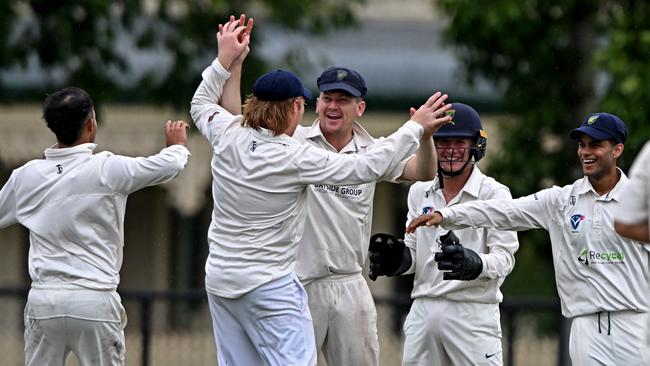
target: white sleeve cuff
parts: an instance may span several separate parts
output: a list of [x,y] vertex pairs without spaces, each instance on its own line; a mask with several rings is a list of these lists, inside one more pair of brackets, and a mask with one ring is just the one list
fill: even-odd
[[222,75],[226,79],[230,77],[231,73],[222,66],[219,61],[217,57],[211,64],[212,69],[218,74]]
[[409,120],[402,126],[409,129],[414,133],[415,133],[419,141],[424,133],[424,128],[418,123],[414,121],[410,120]]
[[434,213],[437,212],[439,212],[442,217],[442,221],[441,221],[440,225],[447,223],[448,216],[450,215],[449,209],[448,207],[444,207],[434,211]]

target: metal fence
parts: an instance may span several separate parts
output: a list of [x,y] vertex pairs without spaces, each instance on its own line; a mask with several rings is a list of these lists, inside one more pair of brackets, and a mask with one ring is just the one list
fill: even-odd
[[[129,318],[126,330],[127,356],[127,365],[216,365],[216,355],[206,297],[203,289],[189,290],[119,290]],[[508,366],[522,365],[531,366],[541,366],[570,365],[567,353],[569,322],[560,315],[560,306],[557,300],[510,298],[501,303],[504,364]],[[23,365],[23,311],[28,288],[0,288],[0,311],[4,315],[0,320],[0,352],[3,356],[2,365]],[[400,365],[402,339],[401,332],[394,324],[399,323],[410,307],[411,301],[408,297],[376,297],[382,366]],[[70,357],[66,366],[78,365],[74,357]],[[540,325],[545,332],[540,332],[534,324]],[[321,358],[318,364],[324,364]]]

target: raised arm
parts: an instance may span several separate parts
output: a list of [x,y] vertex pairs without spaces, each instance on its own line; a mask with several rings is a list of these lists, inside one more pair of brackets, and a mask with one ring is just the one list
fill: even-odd
[[[422,181],[433,180],[437,171],[437,154],[432,136],[435,131],[430,134],[424,134],[420,142],[420,146],[413,157],[408,160],[404,168],[403,175],[398,179],[408,181]],[[438,99],[438,110],[435,112],[443,115],[446,110],[451,107],[443,102],[449,97],[445,94]],[[410,110],[411,118],[416,113],[416,109],[412,108]]]
[[[219,61],[224,68],[230,71],[231,75],[224,85],[223,94],[219,103],[234,116],[242,113],[241,87],[240,83],[241,79],[243,63],[245,59],[250,51],[250,37],[254,22],[251,17],[246,24],[246,17],[243,13],[237,22],[232,15],[230,21],[224,25],[219,24],[219,31],[217,34],[217,41],[219,45]],[[235,52],[240,51],[239,55],[232,60],[233,53],[228,50],[225,50],[229,52],[222,52],[227,46],[231,46]],[[235,26],[236,22],[242,26]]]
[[147,157],[130,157],[115,155],[110,156],[102,166],[102,179],[109,187],[118,192],[131,193],[145,187],[164,183],[176,177],[186,166],[190,153],[186,147],[187,137],[186,131],[189,126],[185,121],[167,121],[164,128],[166,147],[157,154]]
[[438,91],[426,101],[401,128],[380,142],[374,144],[365,152],[358,154],[341,154],[325,151],[306,144],[295,158],[291,161],[300,173],[300,182],[310,184],[319,183],[324,184],[347,185],[365,183],[378,180],[390,172],[415,152],[423,135],[431,135],[451,119],[440,108],[442,94]]
[[436,133],[440,127],[452,120],[445,112],[451,108],[451,104],[445,104],[444,101],[449,96],[440,92],[436,92],[421,106],[416,110],[411,112],[411,120],[421,125],[423,129],[421,139],[430,139],[434,133]]
[[236,21],[231,15],[231,20],[224,25],[219,25],[219,31],[216,36],[219,46],[219,56],[202,73],[203,80],[197,89],[192,99],[190,112],[193,120],[199,130],[210,141],[212,137],[212,128],[210,124],[216,116],[231,115],[241,115],[241,98],[239,94],[239,78],[232,84],[226,85],[231,77],[231,73],[228,69],[233,67],[241,73],[241,63],[246,56],[250,39],[247,33],[252,28],[253,20],[248,20],[249,26],[238,26],[241,18]]

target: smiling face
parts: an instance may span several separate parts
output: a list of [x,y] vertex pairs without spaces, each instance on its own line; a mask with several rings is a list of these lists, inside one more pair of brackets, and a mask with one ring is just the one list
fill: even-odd
[[345,92],[339,91],[331,91],[327,92],[322,92],[318,98],[316,107],[320,122],[320,126],[321,130],[325,136],[332,135],[336,135],[351,134],[352,128],[355,120],[361,117],[364,113],[366,104],[362,99],[353,96]]
[[611,174],[616,174],[616,162],[622,153],[623,149],[623,144],[617,144],[609,140],[596,140],[585,134],[581,134],[578,143],[578,154],[584,175],[593,180],[600,180]]
[[473,140],[469,138],[453,137],[447,137],[445,138],[439,138],[435,139],[435,144],[437,151],[439,164],[442,168],[443,172],[457,172],[464,168],[465,169],[472,169],[472,164],[466,164],[470,159],[471,148],[473,144]]

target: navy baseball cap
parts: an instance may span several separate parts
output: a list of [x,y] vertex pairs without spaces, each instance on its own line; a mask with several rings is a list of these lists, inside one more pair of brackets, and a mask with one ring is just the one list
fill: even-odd
[[280,101],[301,96],[308,100],[312,98],[312,93],[305,87],[297,76],[289,71],[281,70],[276,70],[264,74],[257,79],[253,86],[253,95],[258,99],[264,101]]
[[325,92],[337,90],[342,90],[354,96],[363,98],[367,94],[367,89],[365,81],[359,73],[351,69],[343,67],[334,66],[326,69],[317,79],[317,84],[320,91]]
[[482,126],[479,114],[472,107],[462,103],[451,103],[451,108],[446,113],[452,117],[451,121],[440,127],[438,131],[433,136],[434,139],[439,138],[448,138],[452,137],[465,138],[477,138],[481,132]]
[[618,143],[625,143],[628,133],[625,123],[617,116],[607,113],[596,113],[587,116],[578,128],[571,130],[569,134],[570,138],[574,140],[578,140],[581,133],[585,134],[596,140],[613,140]]

